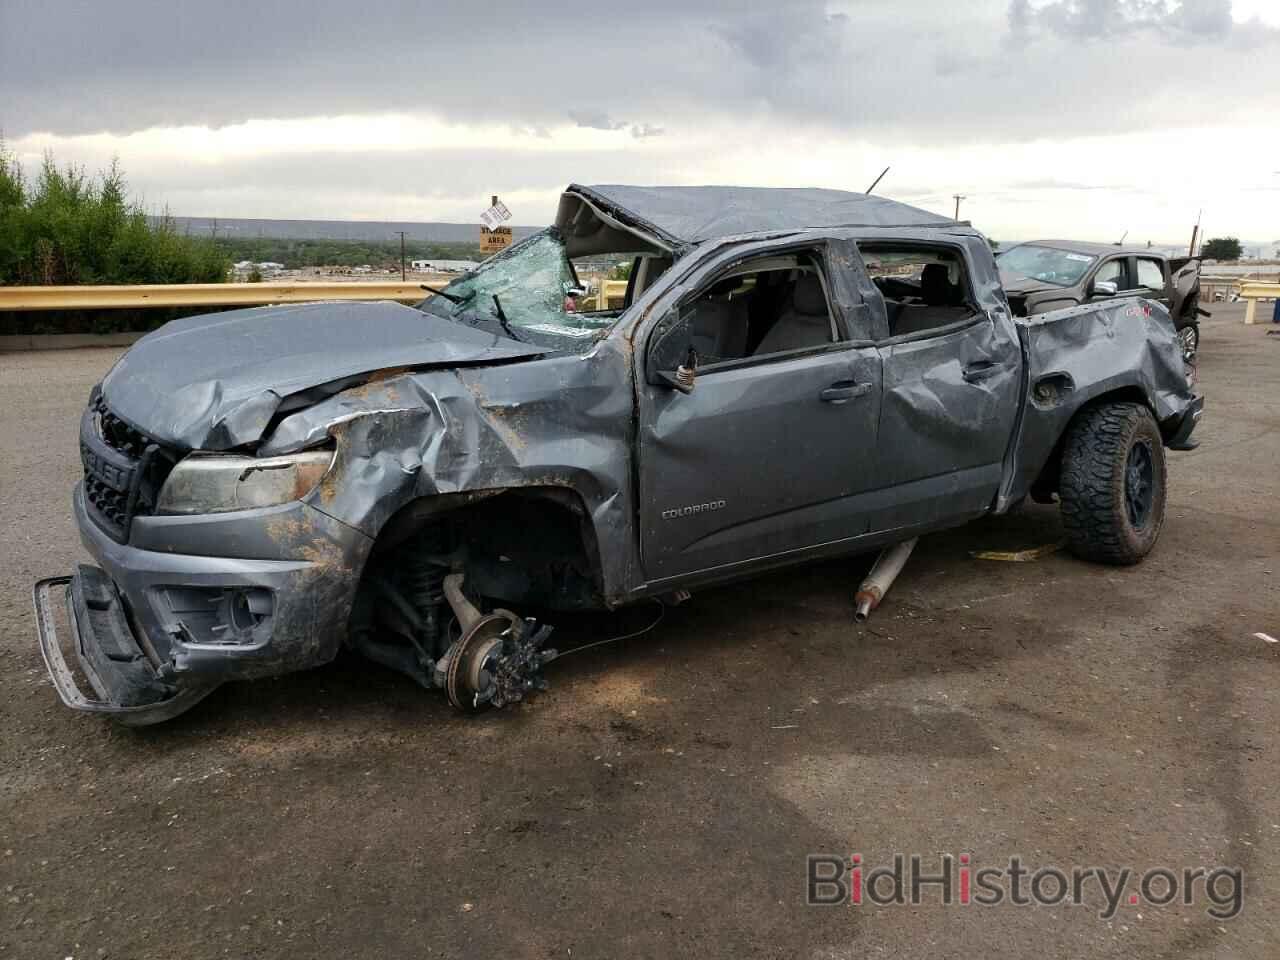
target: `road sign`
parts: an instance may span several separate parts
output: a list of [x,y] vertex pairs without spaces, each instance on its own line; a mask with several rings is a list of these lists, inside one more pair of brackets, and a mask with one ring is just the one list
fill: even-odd
[[498,196],[492,195],[490,208],[481,214],[480,243],[481,253],[487,255],[498,253],[509,247],[513,240],[511,228],[499,225],[512,218],[509,209],[499,200]]
[[511,245],[513,238],[511,227],[499,226],[493,229],[483,225],[480,229],[480,247],[481,253],[487,255],[501,252]]
[[481,214],[481,220],[484,227],[492,230],[511,218],[511,214],[508,208],[494,195],[492,206]]

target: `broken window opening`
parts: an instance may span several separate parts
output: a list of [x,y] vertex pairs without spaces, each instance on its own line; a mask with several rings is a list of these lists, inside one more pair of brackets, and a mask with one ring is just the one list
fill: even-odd
[[884,300],[890,337],[921,333],[949,326],[971,318],[978,313],[970,294],[971,287],[966,266],[958,251],[944,246],[870,243],[858,245],[868,273]]
[[818,250],[757,257],[741,262],[720,275],[681,308],[682,321],[688,324],[691,342],[701,368],[748,358],[760,358],[828,345],[840,339],[828,301]]

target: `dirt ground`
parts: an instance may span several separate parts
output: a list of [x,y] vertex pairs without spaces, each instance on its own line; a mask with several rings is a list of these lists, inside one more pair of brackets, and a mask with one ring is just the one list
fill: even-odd
[[[1274,957],[1280,954],[1280,648],[1252,634],[1280,635],[1280,338],[1239,324],[1240,308],[1219,305],[1204,329],[1200,376],[1209,401],[1197,451],[1170,455],[1170,508],[1159,547],[1136,569],[1093,567],[1060,552],[1030,564],[973,560],[971,550],[1035,547],[1060,538],[1057,510],[1041,506],[924,540],[884,607],[862,628],[852,622],[852,595],[867,557],[824,563],[698,594],[645,638],[587,651],[550,668],[551,690],[517,709],[468,720],[401,677],[353,658],[273,682],[225,686],[183,719],[138,731],[73,714],[59,704],[36,651],[29,586],[82,560],[68,501],[78,470],[75,426],[89,390],[118,354],[112,350],[0,355],[0,538],[0,958],[425,957],[865,957],[869,956]],[[1241,868],[1244,910],[1233,920],[1214,919],[1203,896],[1191,905],[1122,904],[1108,921],[1097,893],[1080,906],[942,906],[933,887],[920,905],[806,907],[806,853],[859,854],[868,868],[918,853],[935,874],[940,854],[969,854],[975,868],[1019,857],[1030,867]],[[638,629],[652,617],[645,607],[562,625],[559,646]]]

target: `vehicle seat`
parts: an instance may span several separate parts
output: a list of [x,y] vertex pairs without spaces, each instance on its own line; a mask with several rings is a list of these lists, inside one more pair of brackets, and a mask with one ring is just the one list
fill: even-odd
[[832,342],[831,321],[826,299],[820,279],[814,274],[804,274],[795,281],[789,300],[777,320],[761,341],[753,355],[761,355],[821,345]]
[[890,326],[892,336],[915,333],[937,328],[957,321],[969,315],[971,311],[964,303],[962,288],[950,280],[947,264],[931,263],[924,266],[921,273],[921,292],[924,305],[904,304]]
[[701,365],[739,358],[745,356],[748,333],[748,317],[746,300],[730,297],[729,293],[739,285],[738,279],[730,279],[712,288],[704,298],[696,303],[690,325],[691,342]]

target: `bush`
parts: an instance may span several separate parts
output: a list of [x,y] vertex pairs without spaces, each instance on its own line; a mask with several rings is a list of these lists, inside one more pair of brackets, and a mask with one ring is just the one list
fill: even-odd
[[[223,282],[230,263],[212,241],[179,234],[169,217],[149,218],[139,203],[127,199],[125,178],[117,163],[93,179],[74,166],[59,168],[51,154],[46,154],[35,179],[29,180],[15,158],[0,141],[0,285],[50,285]],[[139,316],[137,311],[103,311],[90,314],[69,311],[0,315],[0,333],[75,332],[105,332],[153,327],[161,317]]]
[[15,159],[0,142],[0,284],[104,284],[220,282],[226,279],[229,263],[211,240],[179,234],[168,217],[149,218],[139,203],[127,199],[125,177],[116,163],[93,180],[74,165],[59,169],[51,154],[46,154],[36,179],[29,183]]

